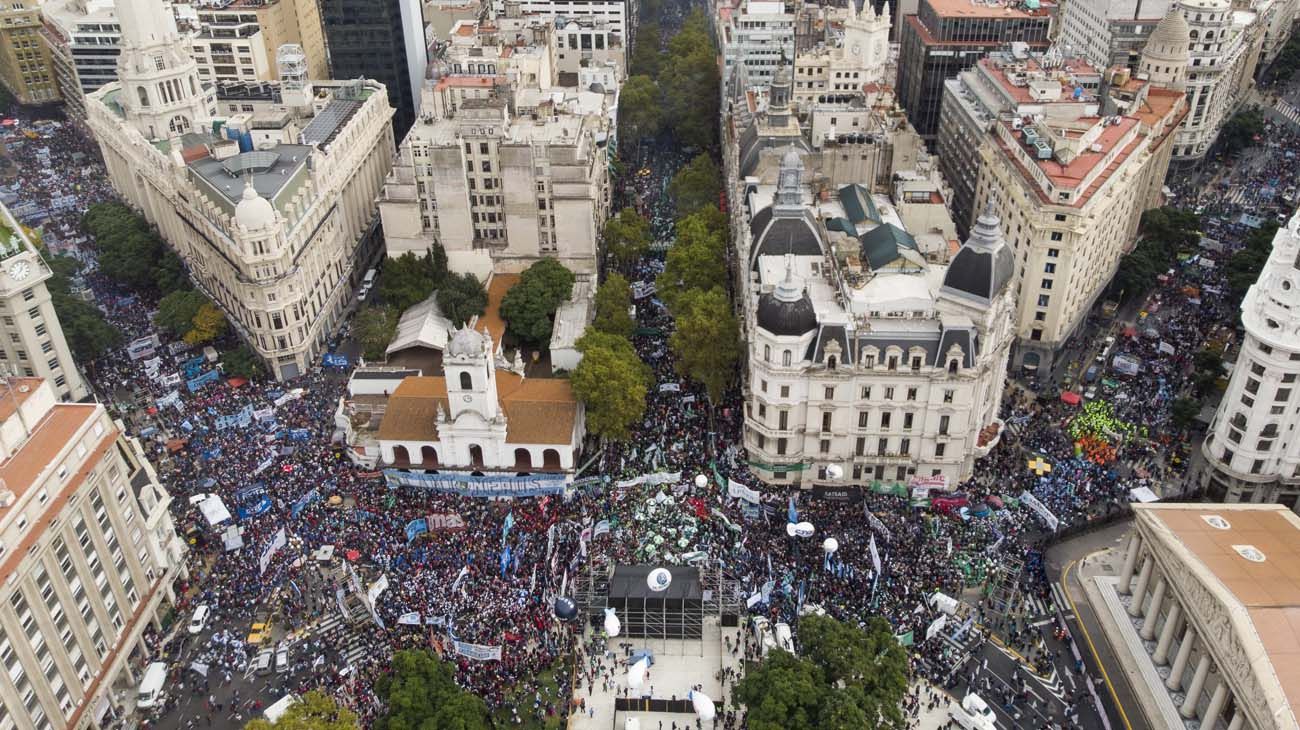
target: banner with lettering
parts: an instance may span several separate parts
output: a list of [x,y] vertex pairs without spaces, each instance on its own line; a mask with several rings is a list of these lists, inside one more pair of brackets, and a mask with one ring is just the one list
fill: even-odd
[[563,493],[565,488],[564,474],[536,474],[524,477],[516,476],[491,476],[479,477],[468,474],[444,473],[409,473],[394,469],[385,469],[384,475],[389,488],[409,487],[444,493],[453,493],[465,497],[505,498],[538,496]]
[[498,645],[496,646],[478,645],[460,641],[453,641],[454,647],[457,654],[461,655],[473,660],[484,661],[500,661],[502,654],[502,647]]

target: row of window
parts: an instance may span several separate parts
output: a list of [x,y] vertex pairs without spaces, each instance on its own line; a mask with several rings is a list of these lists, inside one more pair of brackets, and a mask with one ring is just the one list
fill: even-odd
[[[855,440],[854,457],[878,457],[889,458],[912,457],[912,438],[903,436],[896,441],[887,437],[878,438],[874,454],[867,454],[867,438],[859,437]],[[789,455],[789,439],[785,437],[775,438],[775,453],[779,456]],[[937,442],[934,447],[933,459],[944,458],[946,454],[946,442]],[[818,446],[819,453],[825,455],[831,452],[832,439],[820,439]],[[767,447],[767,436],[756,432],[754,438],[757,448],[764,451]]]

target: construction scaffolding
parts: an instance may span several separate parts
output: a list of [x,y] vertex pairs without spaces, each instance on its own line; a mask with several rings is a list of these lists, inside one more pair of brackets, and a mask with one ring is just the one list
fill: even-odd
[[606,608],[614,608],[622,624],[622,635],[650,639],[702,639],[706,617],[715,617],[721,625],[736,626],[742,609],[739,587],[724,576],[721,567],[716,565],[688,566],[665,566],[672,574],[672,582],[666,590],[658,592],[649,589],[645,578],[658,566],[648,565],[612,566],[604,560],[594,560],[587,568],[575,592],[580,610],[593,627],[602,627]]

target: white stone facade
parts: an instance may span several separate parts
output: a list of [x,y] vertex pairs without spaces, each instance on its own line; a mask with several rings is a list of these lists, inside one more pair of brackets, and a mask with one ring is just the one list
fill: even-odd
[[1253,83],[1253,78],[1265,33],[1254,11],[1239,11],[1227,0],[1184,0],[1179,6],[1190,28],[1190,57],[1186,85],[1189,113],[1179,130],[1174,141],[1174,160],[1195,161],[1207,153],[1224,124],[1238,109]]
[[781,0],[741,0],[734,7],[725,6],[717,21],[724,65],[722,79],[730,80],[737,65],[743,65],[749,83],[761,86],[770,82],[782,60],[789,64],[794,57],[794,30],[795,14],[787,11],[787,5]]
[[[122,198],[146,217],[187,264],[194,282],[223,309],[231,323],[279,379],[289,379],[310,370],[351,303],[374,232],[376,199],[393,160],[392,112],[382,85],[367,80],[312,85],[299,78],[230,96],[198,81],[196,66],[157,0],[124,0],[117,5],[123,18],[124,50],[119,59],[119,80],[87,97],[88,122],[101,147],[111,182]],[[127,16],[156,18],[158,28],[135,34]],[[213,137],[214,123],[239,140]]]
[[1300,492],[1300,444],[1291,437],[1300,418],[1296,407],[1300,402],[1300,268],[1300,215],[1276,232],[1270,257],[1255,284],[1248,291],[1242,303],[1242,323],[1246,332],[1227,387],[1202,447],[1207,464],[1205,479],[1212,492],[1234,502],[1281,502],[1294,509]]

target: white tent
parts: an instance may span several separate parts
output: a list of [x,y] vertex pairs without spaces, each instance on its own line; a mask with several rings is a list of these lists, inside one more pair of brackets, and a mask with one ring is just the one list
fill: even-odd
[[213,494],[198,505],[204,517],[208,522],[210,526],[215,525],[232,518],[231,514],[220,498]]
[[430,297],[406,310],[401,316],[393,341],[386,347],[386,355],[414,347],[422,347],[441,351],[446,347],[449,334],[454,328],[450,320],[441,312],[436,300],[436,291]]

